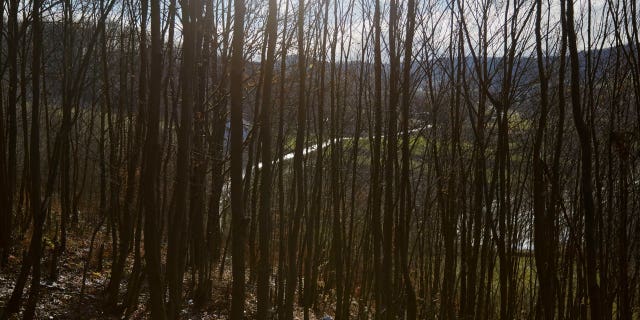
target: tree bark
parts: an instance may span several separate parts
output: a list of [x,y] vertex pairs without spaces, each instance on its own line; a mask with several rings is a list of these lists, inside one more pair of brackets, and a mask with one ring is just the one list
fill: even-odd
[[259,226],[259,237],[260,239],[257,284],[257,319],[268,319],[270,304],[269,291],[271,268],[270,243],[271,237],[271,204],[272,170],[271,129],[272,95],[273,72],[277,37],[277,0],[269,0],[269,5],[265,39],[267,43],[267,55],[265,61],[262,94],[262,104],[260,125],[262,156],[262,163],[260,185],[260,205],[258,218]]
[[242,103],[244,58],[243,56],[245,5],[244,0],[234,0],[234,20],[230,76],[230,87],[231,115],[230,124],[231,138],[230,142],[231,156],[231,216],[232,252],[232,275],[233,279],[232,290],[232,296],[231,319],[243,319],[244,315],[245,289],[245,271],[246,221],[244,211],[242,183],[242,166],[243,156],[242,152],[243,138],[243,108]]
[[[158,185],[160,149],[159,142],[159,113],[161,92],[162,52],[162,41],[160,31],[160,5],[159,0],[151,0],[150,4],[151,14],[151,57],[149,83],[149,97],[147,109],[147,136],[145,140],[142,185],[141,189],[144,212],[144,238],[146,269],[150,293],[150,308],[152,318],[161,320],[165,318],[163,286],[161,274],[160,237],[158,224],[160,220],[157,190]],[[141,0],[145,2],[150,0]]]

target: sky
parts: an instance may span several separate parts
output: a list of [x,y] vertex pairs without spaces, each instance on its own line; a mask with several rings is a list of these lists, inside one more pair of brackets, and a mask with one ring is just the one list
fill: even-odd
[[[325,53],[329,53],[333,34],[337,33],[338,43],[337,50],[339,55],[348,53],[348,60],[360,60],[363,44],[368,43],[369,52],[373,44],[370,34],[372,27],[374,0],[328,0],[330,5],[328,17],[329,27],[329,35]],[[444,55],[449,50],[452,21],[459,19],[456,0],[416,0],[418,6],[416,18],[417,28],[413,48],[428,47],[431,55]],[[482,7],[487,8],[487,41],[489,45],[488,56],[502,56],[503,42],[504,9],[509,5],[510,14],[514,7],[514,0],[463,0],[465,24],[470,36],[466,45],[468,49],[469,42],[477,50],[482,17]],[[578,33],[578,45],[581,50],[587,47],[587,8],[590,2],[592,9],[591,21],[592,38],[605,39],[604,47],[609,47],[615,44],[610,28],[606,28],[607,0],[575,0],[574,5],[576,16],[575,22]],[[532,0],[515,0],[521,7],[518,16],[521,35],[516,44],[519,50],[525,55],[534,55],[534,35],[533,30],[535,15],[530,13],[536,3]],[[259,40],[264,26],[267,10],[266,0],[246,0],[248,9],[246,33],[249,41]],[[555,54],[559,33],[560,0],[546,0],[543,5],[544,17],[548,18],[548,23],[543,23],[543,29],[548,29],[549,39],[549,54]],[[322,42],[318,19],[322,0],[305,0],[308,6],[306,28],[315,32],[311,34],[311,40],[317,46]],[[285,12],[285,2],[289,1],[289,33],[296,31],[293,24],[297,15],[298,0],[279,0],[279,33],[282,29],[282,22]],[[384,62],[388,62],[387,54],[388,46],[388,21],[390,0],[380,0],[382,9],[382,41]],[[406,20],[406,0],[400,0],[401,38],[404,38],[404,24]],[[97,7],[96,1],[86,0],[73,0],[74,6],[79,7],[84,6],[90,10]],[[62,5],[52,7],[49,18],[62,19],[56,12],[62,10]],[[336,25],[333,6],[337,6],[338,19],[345,24],[341,27]],[[225,11],[229,0],[221,0],[218,12]],[[297,52],[295,36],[290,47],[290,53]],[[259,49],[256,54],[249,58],[256,61],[260,60]],[[119,13],[112,12],[110,19],[119,20]],[[120,11],[121,0],[117,0],[115,10]],[[456,6],[456,13],[452,16],[450,9],[452,5]],[[178,17],[176,31],[181,31],[180,21]],[[166,13],[168,1],[166,0],[162,10]],[[179,43],[180,32],[176,32],[176,36]],[[366,59],[373,59],[372,55],[368,54]],[[416,50],[416,55],[425,54]],[[97,16],[84,16],[93,19]],[[611,0],[616,3],[621,0]],[[81,19],[79,15],[74,19]],[[176,11],[180,14],[180,8]]]

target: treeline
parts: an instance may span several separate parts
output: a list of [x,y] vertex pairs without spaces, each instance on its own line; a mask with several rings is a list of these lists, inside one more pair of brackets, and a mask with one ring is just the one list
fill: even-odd
[[[640,316],[640,216],[640,42],[638,10],[635,1],[449,0],[332,1],[276,0],[114,0],[82,1],[2,0],[0,28],[0,271],[5,272],[13,255],[21,261],[11,296],[1,298],[0,318],[35,318],[43,280],[56,281],[71,237],[90,238],[84,276],[97,249],[107,245],[105,260],[109,276],[103,296],[105,310],[130,317],[145,299],[152,319],[177,319],[190,299],[197,309],[207,307],[216,286],[230,270],[232,282],[228,312],[230,318],[284,319],[329,314],[336,319],[633,319]],[[255,311],[245,308],[249,291],[258,299]]]

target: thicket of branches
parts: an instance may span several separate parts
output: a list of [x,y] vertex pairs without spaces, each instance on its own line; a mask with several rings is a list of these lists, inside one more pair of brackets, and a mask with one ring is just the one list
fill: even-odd
[[[230,318],[291,319],[300,308],[306,320],[316,313],[329,313],[336,318],[415,319],[630,319],[640,317],[640,176],[640,39],[638,9],[635,1],[450,0],[329,1],[279,0],[59,0],[2,0],[0,28],[0,266],[7,266],[10,256],[20,257],[21,265],[11,296],[3,299],[2,319],[20,312],[25,319],[34,319],[42,280],[57,280],[69,237],[91,237],[88,258],[101,244],[111,248],[105,258],[110,277],[103,296],[107,310],[129,316],[138,306],[141,293],[148,293],[148,312],[153,319],[178,319],[187,300],[204,307],[229,267],[232,279]],[[245,314],[246,295],[255,288],[258,311]]]

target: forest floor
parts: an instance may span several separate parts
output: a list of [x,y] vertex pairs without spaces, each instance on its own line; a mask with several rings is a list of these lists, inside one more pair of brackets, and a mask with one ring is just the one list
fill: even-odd
[[[82,288],[84,269],[90,245],[89,237],[81,236],[71,236],[67,241],[67,250],[61,258],[59,264],[59,275],[56,281],[49,280],[50,259],[53,245],[45,239],[45,254],[42,265],[41,293],[36,312],[36,319],[149,319],[149,314],[147,309],[148,289],[145,282],[142,287],[138,305],[128,318],[104,308],[105,297],[104,293],[108,285],[110,265],[107,263],[109,254],[105,248],[102,260],[106,261],[100,268],[98,249],[94,248],[86,276],[84,288]],[[227,261],[225,271],[221,279],[216,278],[210,302],[203,307],[195,308],[187,293],[181,314],[183,319],[228,319],[231,305],[231,288],[230,261]],[[24,242],[15,248],[15,255],[10,256],[9,263],[6,268],[0,270],[0,311],[4,308],[11,295],[16,279],[20,273],[21,259],[18,255],[29,242]],[[247,291],[245,308],[248,319],[254,318],[256,310],[255,285],[247,284]],[[303,319],[302,308],[296,307],[294,314],[294,319]],[[314,312],[310,312],[311,319],[321,319],[322,312],[315,310],[319,317],[314,317]],[[25,303],[29,292],[28,284],[23,295],[23,304]],[[188,291],[188,277],[186,273],[184,290]],[[126,288],[126,282],[121,285],[121,292]],[[21,319],[19,314],[9,319]]]

